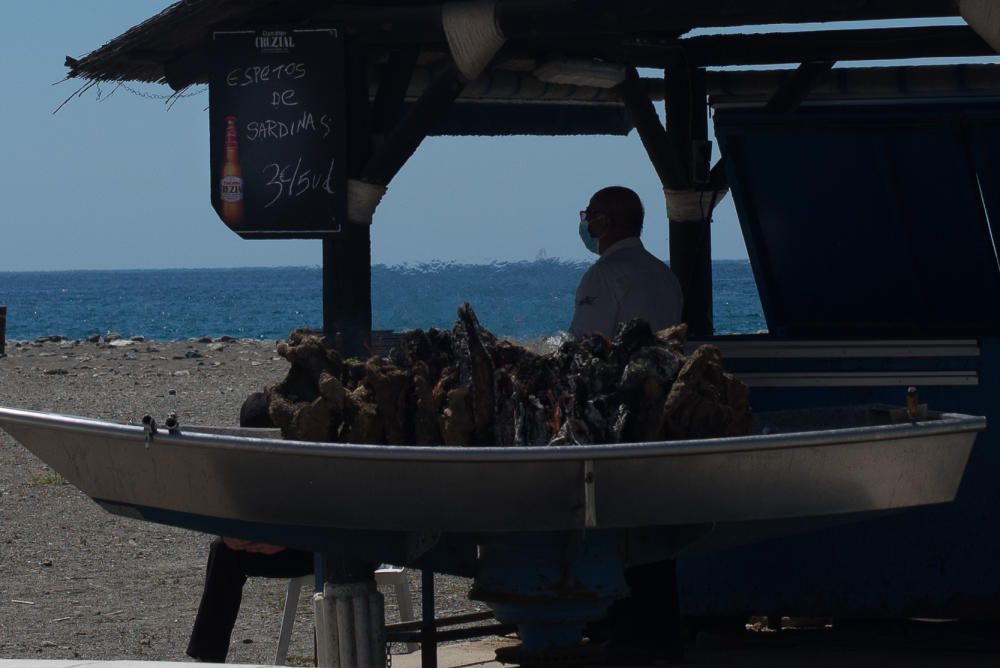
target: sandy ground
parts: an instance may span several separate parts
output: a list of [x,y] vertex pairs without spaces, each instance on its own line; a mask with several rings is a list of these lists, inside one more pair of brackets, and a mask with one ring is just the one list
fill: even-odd
[[[0,431],[0,659],[126,659],[181,660],[201,592],[209,535],[110,516],[5,434]],[[288,364],[275,353],[273,341],[120,342],[116,345],[72,341],[16,344],[8,341],[6,358],[0,358],[0,405],[137,423],[148,413],[161,420],[174,410],[183,424],[236,424],[241,403],[248,394],[284,377]],[[235,663],[270,663],[273,658],[287,581],[250,579],[228,659]],[[303,595],[290,651],[291,662],[313,661],[312,611]],[[470,584],[462,579],[438,577],[439,614],[476,609],[464,597]],[[419,611],[419,572],[409,573],[416,607]]]

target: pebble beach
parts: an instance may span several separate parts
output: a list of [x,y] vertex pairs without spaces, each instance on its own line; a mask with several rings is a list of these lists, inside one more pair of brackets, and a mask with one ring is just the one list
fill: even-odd
[[[8,659],[185,660],[184,651],[201,592],[210,535],[111,516],[9,437],[0,431],[0,657]],[[88,341],[42,337],[31,341],[7,341],[5,357],[0,357],[0,406],[61,413],[138,424],[146,413],[161,421],[173,411],[183,424],[235,425],[245,396],[283,378],[289,366],[275,351],[275,341],[239,340],[227,337],[165,342],[97,337]],[[272,663],[287,581],[253,578],[247,585],[228,660],[240,663]],[[312,604],[303,595],[289,653],[289,663],[313,665]],[[439,576],[436,594],[438,611],[442,616],[479,608],[465,598],[470,582]],[[419,610],[419,572],[408,571],[415,608]],[[390,595],[386,600],[390,622],[397,613]]]

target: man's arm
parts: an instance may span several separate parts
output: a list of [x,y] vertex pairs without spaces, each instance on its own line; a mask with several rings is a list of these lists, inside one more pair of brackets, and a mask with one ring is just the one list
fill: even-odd
[[576,292],[574,315],[570,327],[570,334],[577,338],[599,332],[610,337],[614,336],[617,324],[616,319],[618,306],[616,297],[601,265],[595,264],[584,275]]

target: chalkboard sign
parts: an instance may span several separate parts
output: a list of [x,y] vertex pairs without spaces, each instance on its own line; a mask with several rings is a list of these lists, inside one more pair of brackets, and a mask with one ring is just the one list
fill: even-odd
[[346,143],[344,93],[344,51],[341,33],[335,29],[290,31],[272,30],[215,32],[213,36],[214,52],[210,91],[212,205],[225,224],[244,238],[315,238],[343,234],[346,223]]

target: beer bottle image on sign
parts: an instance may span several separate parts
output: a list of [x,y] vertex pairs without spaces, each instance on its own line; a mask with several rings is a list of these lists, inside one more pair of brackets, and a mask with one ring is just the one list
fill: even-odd
[[228,224],[237,224],[242,221],[244,212],[242,171],[239,161],[238,136],[235,116],[226,116],[227,127],[225,135],[225,159],[222,167],[220,183],[221,217]]

